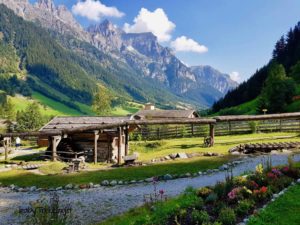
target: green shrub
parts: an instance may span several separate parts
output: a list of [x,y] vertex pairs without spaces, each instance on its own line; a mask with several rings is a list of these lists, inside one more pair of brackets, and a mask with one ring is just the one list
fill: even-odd
[[198,200],[198,201],[195,202],[193,206],[194,206],[195,209],[201,210],[203,208],[204,204],[204,202],[202,198],[200,196]]
[[204,223],[208,223],[210,220],[210,218],[207,212],[203,210],[199,211],[198,210],[194,210],[191,215],[192,222],[195,224],[199,224],[200,225]]
[[213,189],[214,193],[216,193],[219,199],[220,198],[221,198],[226,195],[225,183],[223,182],[218,182]]
[[162,140],[158,141],[152,142],[146,144],[145,147],[148,148],[154,148],[163,147],[161,146],[165,145],[166,142]]
[[[272,181],[271,185],[273,193],[274,192],[275,192],[279,191],[289,186],[293,181],[293,179],[289,177],[285,176],[281,177],[280,178],[273,181]],[[276,190],[277,188],[277,191]]]
[[217,201],[214,205],[213,209],[213,213],[217,215],[219,215],[222,209],[227,207],[227,206],[224,201]]
[[254,206],[255,202],[252,200],[247,199],[240,201],[235,209],[236,214],[240,216],[244,216],[247,215]]
[[208,195],[208,196],[205,200],[206,203],[213,203],[217,201],[218,199],[218,198],[217,194],[216,194],[212,192],[212,193]]
[[234,225],[236,222],[236,216],[234,210],[230,208],[225,208],[223,209],[222,209],[219,215],[218,220],[220,222],[224,225]]
[[250,127],[251,131],[251,133],[256,133],[257,131],[258,125],[259,127],[259,122],[257,121],[252,121],[248,123]]

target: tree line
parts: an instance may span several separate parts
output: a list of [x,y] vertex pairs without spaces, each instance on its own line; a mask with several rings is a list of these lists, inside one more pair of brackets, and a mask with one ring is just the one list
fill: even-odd
[[[280,38],[276,43],[273,51],[272,58],[269,63],[255,72],[255,74],[246,81],[242,83],[235,89],[230,91],[212,106],[212,112],[214,113],[226,108],[233,107],[252,100],[259,97],[259,105],[256,112],[261,113],[262,107],[268,107],[269,112],[281,112],[285,110],[284,108],[291,100],[291,95],[295,94],[295,86],[291,84],[293,82],[300,85],[300,21],[295,27],[290,29],[288,33]],[[273,92],[270,87],[275,84]],[[269,99],[266,101],[267,95]],[[276,72],[280,74],[275,75]]]

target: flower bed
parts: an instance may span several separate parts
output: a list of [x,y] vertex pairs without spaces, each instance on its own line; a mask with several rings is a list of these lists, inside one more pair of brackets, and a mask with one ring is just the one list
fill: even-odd
[[214,187],[204,187],[197,190],[190,188],[180,197],[165,202],[163,201],[150,205],[144,206],[143,215],[139,215],[138,219],[131,217],[130,224],[179,224],[183,225],[198,224],[215,224],[232,225],[243,221],[245,217],[257,213],[258,209],[265,205],[270,201],[273,196],[289,186],[300,177],[300,171],[293,167],[292,162],[289,166],[283,167],[271,167],[270,164],[265,169],[261,164],[257,166],[255,172],[244,176],[233,177],[229,171],[224,182],[217,183]]

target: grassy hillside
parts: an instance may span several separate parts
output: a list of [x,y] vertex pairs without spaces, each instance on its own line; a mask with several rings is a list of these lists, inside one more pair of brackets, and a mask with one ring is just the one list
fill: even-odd
[[[11,96],[8,97],[12,102],[14,106],[15,111],[18,111],[25,110],[28,105],[34,101],[36,101],[37,100],[30,99],[23,96],[18,95],[13,97]],[[54,109],[41,104],[40,107],[41,105],[40,109],[43,115],[50,116],[55,116],[61,114],[62,112],[55,110]]]
[[[237,106],[222,109],[218,112],[211,115],[253,115],[258,114],[257,110],[259,101],[259,97],[257,97],[257,98],[248,102],[246,102]],[[300,110],[300,100],[296,100],[289,104],[288,104],[286,108],[285,109],[286,112],[299,112]],[[300,95],[300,85],[297,85],[296,94],[296,95]]]

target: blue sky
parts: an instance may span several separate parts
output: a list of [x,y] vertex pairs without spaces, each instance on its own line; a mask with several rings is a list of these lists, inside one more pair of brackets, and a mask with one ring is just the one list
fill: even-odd
[[[259,68],[268,62],[270,58],[276,41],[300,20],[300,0],[294,0],[217,0],[124,0],[101,0],[101,4],[106,6],[108,10],[99,15],[98,21],[86,18],[85,14],[80,12],[83,8],[78,8],[76,17],[81,24],[85,27],[92,23],[97,23],[106,18],[123,28],[125,23],[128,23],[128,30],[134,31],[143,29],[140,24],[134,25],[134,20],[139,14],[142,8],[145,9],[140,17],[141,21],[149,12],[151,17],[155,14],[161,15],[161,11],[154,11],[160,8],[168,21],[163,21],[170,27],[166,33],[170,36],[161,36],[161,43],[165,46],[170,46],[176,49],[176,55],[185,63],[189,65],[210,65],[223,72],[237,74],[240,76],[240,80],[244,80],[248,78]],[[78,0],[54,0],[55,4],[64,4],[71,10],[73,6],[77,4]],[[156,26],[160,26],[163,22],[158,22]],[[155,17],[159,21],[161,17]],[[111,7],[115,7],[113,11]],[[153,29],[157,29],[155,25]],[[178,42],[174,42],[178,38]]]

